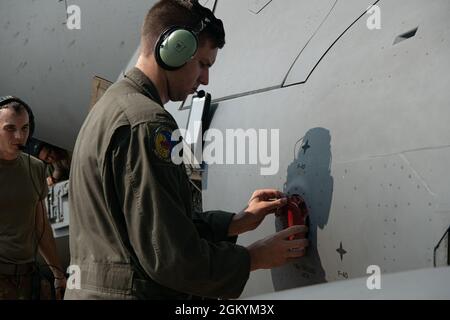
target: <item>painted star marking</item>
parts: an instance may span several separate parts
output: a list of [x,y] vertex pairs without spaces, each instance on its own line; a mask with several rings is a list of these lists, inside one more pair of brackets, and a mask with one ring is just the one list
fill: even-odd
[[343,259],[343,255],[344,255],[348,252],[344,250],[342,244],[342,242],[340,242],[340,247],[337,249],[335,250],[340,254],[341,262]]
[[303,151],[304,149],[304,154],[306,154],[306,152],[311,146],[309,144],[309,140],[305,141],[307,142],[302,146]]

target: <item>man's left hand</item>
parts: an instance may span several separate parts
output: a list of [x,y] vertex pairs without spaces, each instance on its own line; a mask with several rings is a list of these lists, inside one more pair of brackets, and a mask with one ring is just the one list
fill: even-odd
[[234,216],[229,229],[229,235],[232,236],[240,234],[244,232],[256,229],[261,223],[267,215],[275,212],[280,208],[287,204],[287,199],[283,193],[274,189],[262,189],[260,190],[256,190],[252,195],[251,199],[249,200],[247,208]]

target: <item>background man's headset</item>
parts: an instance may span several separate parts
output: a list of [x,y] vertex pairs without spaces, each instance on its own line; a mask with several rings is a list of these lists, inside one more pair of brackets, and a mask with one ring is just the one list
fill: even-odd
[[[35,126],[35,120],[31,107],[22,100],[16,97],[12,96],[2,96],[0,99],[0,108],[7,104],[14,102],[18,103],[23,106],[28,114],[29,118],[29,135],[26,144],[30,141],[34,132]],[[26,145],[20,147],[20,149],[28,154],[28,166],[30,179],[32,183],[33,187],[39,198],[42,198],[42,194],[39,191],[32,176],[31,171],[31,164],[30,153],[26,151]],[[42,232],[37,239],[36,247],[34,251],[34,259],[36,263],[36,268],[39,274],[42,276],[39,266],[37,264],[37,250],[45,232],[45,218],[43,215],[42,219],[43,223]],[[42,214],[45,215],[45,208],[42,201],[39,201],[42,207]],[[57,269],[59,268],[56,266],[54,266],[46,265]],[[36,229],[36,218],[35,220],[35,231]],[[44,173],[46,170],[44,168]]]
[[157,42],[156,41],[154,52],[157,63],[165,70],[173,71],[182,68],[196,53],[199,46],[199,35],[206,27],[216,19],[210,12],[199,4],[196,0],[192,0],[193,10],[200,15],[200,20],[198,24],[195,28],[191,28],[184,26],[173,26],[165,30],[160,36]]

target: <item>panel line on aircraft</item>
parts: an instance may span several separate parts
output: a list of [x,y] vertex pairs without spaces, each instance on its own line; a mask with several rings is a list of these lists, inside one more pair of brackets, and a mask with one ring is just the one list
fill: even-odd
[[[350,24],[350,26],[345,29],[330,46],[321,57],[312,69],[304,81],[287,85],[285,85],[285,82],[289,74],[289,71],[286,77],[286,78],[283,83],[282,87],[287,88],[295,85],[302,84],[306,83],[319,64],[320,64],[323,59],[339,40],[346,34],[349,29],[365,15],[370,8],[376,5],[381,1],[379,0],[378,0],[359,16],[354,22]],[[304,48],[304,50],[309,42],[308,40],[308,42]]]
[[278,85],[276,86],[270,87],[256,90],[245,92],[238,94],[231,95],[224,97],[212,100],[212,104],[234,99],[251,95],[267,92],[279,89],[280,89],[284,88]]
[[[258,14],[268,6],[272,1],[273,0],[268,0],[264,1],[267,2],[261,6],[262,5],[257,3],[262,1],[249,0],[249,2],[254,2],[253,6],[253,8],[251,3],[248,5],[252,8],[249,8],[249,11],[257,15]],[[252,10],[253,9],[255,10]]]
[[[289,75],[299,59],[303,52],[317,33],[333,11],[338,1],[338,0],[335,1],[335,2],[328,13],[309,39],[301,50],[288,70],[282,82],[282,87],[284,87]],[[302,82],[303,83],[307,81]]]

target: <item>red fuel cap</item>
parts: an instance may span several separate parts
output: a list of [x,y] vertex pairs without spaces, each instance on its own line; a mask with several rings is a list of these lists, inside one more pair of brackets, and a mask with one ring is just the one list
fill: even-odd
[[[285,227],[286,228],[296,225],[306,225],[306,219],[308,215],[308,210],[305,202],[301,196],[295,194],[288,197],[288,201],[286,206],[282,208],[282,213],[283,217],[285,217],[287,224]],[[295,235],[289,236],[289,240],[297,239],[301,239],[305,238],[306,234],[304,233],[300,233]]]

